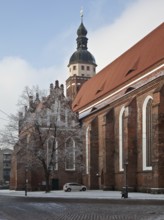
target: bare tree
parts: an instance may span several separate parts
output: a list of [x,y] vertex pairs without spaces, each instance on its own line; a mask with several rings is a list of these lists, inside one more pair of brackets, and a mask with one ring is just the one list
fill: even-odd
[[29,104],[30,97],[35,97],[36,95],[36,94],[40,97],[45,97],[47,96],[47,92],[46,90],[42,90],[38,87],[40,86],[32,86],[32,88],[31,88],[27,86],[26,86],[22,92],[22,94],[21,94],[17,104],[19,108],[23,108],[22,107],[24,108],[26,105],[28,108]]
[[0,134],[0,146],[3,148],[13,148],[13,147],[18,140],[18,118],[20,118],[16,115],[10,114],[12,115],[8,116],[8,124],[3,128],[5,129],[1,129]]
[[[50,95],[45,98],[41,101],[39,99],[38,91],[34,101],[34,97],[28,94],[29,100],[29,106],[25,108],[24,114],[20,113],[17,117],[13,115],[10,119],[10,122],[1,138],[1,142],[15,146],[15,150],[14,150],[17,155],[19,151],[19,157],[24,167],[28,166],[29,171],[37,167],[42,167],[43,172],[45,177],[46,187],[47,193],[50,189],[50,178],[53,174],[59,167],[63,169],[70,170],[75,170],[80,173],[84,167],[82,161],[82,137],[83,133],[81,128],[80,128],[76,114],[72,112],[69,101],[63,94],[63,86],[59,87],[58,83],[56,82],[55,88],[51,83],[50,88]],[[18,137],[16,134],[18,131]]]

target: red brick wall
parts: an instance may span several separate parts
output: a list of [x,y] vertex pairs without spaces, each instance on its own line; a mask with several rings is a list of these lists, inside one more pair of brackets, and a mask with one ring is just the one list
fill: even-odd
[[[124,172],[119,170],[119,117],[120,111],[123,106],[128,109],[128,110],[124,117],[124,132],[126,137],[124,138],[125,156],[128,161],[128,185],[131,190],[140,191],[149,191],[153,188],[164,188],[164,146],[164,85],[163,87],[164,79],[158,78],[136,90],[132,91],[121,98],[114,101],[101,110],[94,113],[83,120],[83,125],[92,124],[92,128],[90,142],[90,164],[92,168],[94,165],[94,170],[91,170],[91,175],[95,174],[97,168],[99,171],[99,175],[98,186],[95,178],[91,177],[91,182],[88,181],[88,186],[92,188],[92,181],[96,183],[93,187],[108,189],[120,189],[124,186],[125,178]],[[142,110],[144,101],[147,96],[153,96],[153,136],[154,140],[153,145],[152,171],[143,171],[142,144]],[[94,117],[95,121],[91,123],[91,122]]]

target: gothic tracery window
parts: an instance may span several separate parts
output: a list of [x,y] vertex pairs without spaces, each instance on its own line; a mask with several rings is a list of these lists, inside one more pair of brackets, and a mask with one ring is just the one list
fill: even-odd
[[90,127],[88,126],[86,130],[86,174],[89,174],[89,137]]
[[46,157],[47,163],[47,167],[52,170],[57,170],[58,168],[58,143],[56,139],[53,136],[49,138],[47,143],[47,147],[46,152],[47,150],[47,159]]
[[65,163],[65,169],[68,170],[75,170],[75,141],[71,138],[70,138],[66,141],[65,152],[66,156],[64,157],[66,158]]

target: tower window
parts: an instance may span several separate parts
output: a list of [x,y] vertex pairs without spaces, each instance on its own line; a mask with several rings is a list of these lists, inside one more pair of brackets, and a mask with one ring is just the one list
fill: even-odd
[[82,64],[81,69],[82,70],[84,70],[84,66]]
[[87,65],[87,71],[91,70],[90,69],[89,65],[88,67]]
[[76,66],[73,66],[73,70],[76,70]]

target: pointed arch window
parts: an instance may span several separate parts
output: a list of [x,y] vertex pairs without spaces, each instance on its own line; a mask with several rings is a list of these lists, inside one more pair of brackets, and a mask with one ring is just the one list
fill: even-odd
[[89,136],[90,126],[88,126],[86,130],[86,174],[89,174]]
[[119,171],[123,171],[124,169],[124,134],[125,136],[124,131],[124,121],[125,107],[122,107],[119,115]]
[[143,170],[152,170],[152,104],[153,98],[151,96],[147,96],[143,104],[143,108],[142,113],[143,114],[142,119],[142,146],[143,166]]
[[58,143],[56,139],[52,136],[48,139],[47,144],[47,150],[46,148],[47,153],[46,151],[47,156],[46,161],[47,159],[47,168],[51,170],[58,170]]
[[66,157],[65,164],[65,169],[68,170],[75,170],[75,140],[74,142],[73,138],[68,138],[70,139],[67,139],[65,147],[65,152],[66,154],[65,159]]

